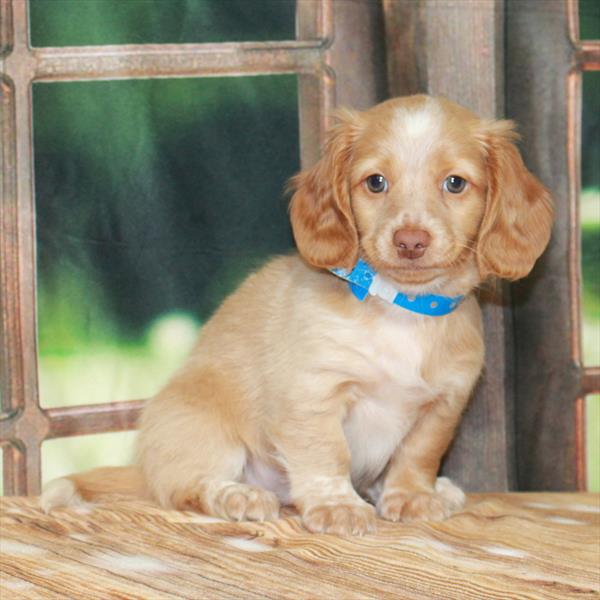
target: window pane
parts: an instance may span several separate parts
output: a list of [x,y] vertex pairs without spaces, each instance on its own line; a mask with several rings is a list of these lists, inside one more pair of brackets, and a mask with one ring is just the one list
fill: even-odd
[[38,266],[38,327],[41,401],[44,407],[143,398],[155,393],[190,348],[198,327],[247,273],[274,254],[288,251],[293,246],[283,191],[286,181],[299,167],[296,77],[292,76],[36,84],[33,93]]
[[586,435],[587,457],[587,490],[591,492],[600,492],[600,395],[591,395],[586,398]]
[[583,286],[582,292],[583,344],[583,358],[586,365],[600,365],[600,170],[598,166],[600,162],[600,72],[584,72],[583,77],[582,153],[582,191],[581,206],[582,264]]
[[44,484],[56,478],[97,467],[126,465],[131,464],[134,456],[135,432],[131,431],[73,437],[50,440],[43,443],[42,448],[42,483]]
[[580,35],[581,39],[600,39],[600,3],[596,0],[579,0],[580,30]]
[[295,0],[73,0],[30,0],[31,42],[33,46],[63,46],[86,45],[162,43],[193,43],[208,42],[282,40],[295,38]]

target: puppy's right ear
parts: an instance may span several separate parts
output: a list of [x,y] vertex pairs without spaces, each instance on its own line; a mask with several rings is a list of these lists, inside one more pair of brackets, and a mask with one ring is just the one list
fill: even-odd
[[328,269],[337,267],[352,268],[358,257],[358,236],[351,208],[350,195],[350,167],[353,146],[361,131],[361,122],[360,113],[343,109],[335,113],[336,123],[328,133],[323,155],[319,162],[313,167],[298,174],[290,181],[290,187],[295,190],[290,207],[292,228],[299,252],[307,262],[314,266]]

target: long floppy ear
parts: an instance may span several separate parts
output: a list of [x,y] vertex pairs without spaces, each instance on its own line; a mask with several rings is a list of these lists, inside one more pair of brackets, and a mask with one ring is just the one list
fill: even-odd
[[511,121],[486,122],[481,138],[487,153],[488,186],[486,207],[477,243],[477,255],[479,270],[482,278],[492,275],[511,280],[522,278],[528,274],[548,243],[550,237],[553,217],[552,200],[548,191],[526,168],[514,143],[518,136]]
[[329,131],[324,149],[323,156],[315,166],[296,175],[290,182],[290,187],[295,190],[290,206],[291,220],[294,236],[299,252],[308,263],[320,268],[353,267],[358,257],[358,236],[351,208],[349,172],[353,145],[360,133],[361,121],[359,113],[343,109],[335,113],[336,123]]

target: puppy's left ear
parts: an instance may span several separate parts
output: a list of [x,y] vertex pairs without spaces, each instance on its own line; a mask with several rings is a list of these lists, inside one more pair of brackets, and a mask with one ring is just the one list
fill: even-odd
[[514,143],[518,136],[511,121],[497,121],[485,124],[479,137],[487,154],[487,168],[488,186],[486,207],[477,243],[477,257],[479,269],[482,278],[492,275],[511,280],[522,278],[528,274],[548,243],[550,237],[553,217],[552,200],[548,191],[526,168]]
[[315,166],[296,175],[290,182],[290,187],[295,190],[290,206],[291,220],[294,236],[299,252],[307,262],[314,266],[327,269],[337,267],[352,268],[358,257],[358,236],[351,207],[349,172],[352,155],[353,146],[360,133],[362,121],[359,113],[342,108],[334,115],[336,122],[328,134],[322,157]]

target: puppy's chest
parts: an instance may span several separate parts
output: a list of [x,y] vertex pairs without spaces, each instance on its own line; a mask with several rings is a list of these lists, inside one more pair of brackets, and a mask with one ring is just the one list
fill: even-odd
[[424,367],[430,355],[431,334],[424,327],[420,316],[395,309],[390,318],[386,318],[387,312],[357,332],[354,345],[354,354],[357,358],[353,363],[358,384],[356,394],[383,399],[400,395],[411,397],[427,390],[429,386],[423,377]]
[[351,453],[353,479],[356,485],[369,484],[381,473],[394,450],[413,426],[423,405],[435,398],[436,392],[423,377],[423,368],[428,356],[422,328],[417,318],[393,315],[397,318],[382,320],[366,330],[360,349],[361,365],[356,364],[356,384],[353,388],[354,401],[350,408],[344,423],[344,429]]

